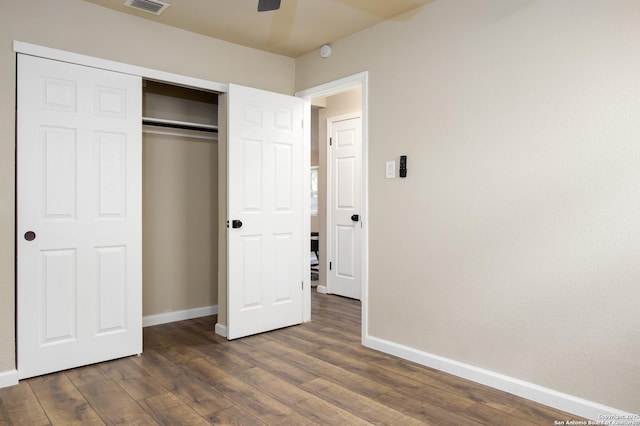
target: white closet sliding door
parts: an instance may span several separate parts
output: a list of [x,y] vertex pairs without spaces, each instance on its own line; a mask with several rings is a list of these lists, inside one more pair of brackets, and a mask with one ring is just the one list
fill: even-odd
[[17,192],[18,368],[20,379],[139,353],[142,349],[141,164],[141,78],[133,76],[18,54]]

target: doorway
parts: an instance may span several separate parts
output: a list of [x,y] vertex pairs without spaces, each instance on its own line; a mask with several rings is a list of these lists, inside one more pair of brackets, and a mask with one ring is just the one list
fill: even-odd
[[[367,107],[368,79],[368,72],[361,73],[298,92],[296,96],[306,99],[309,103],[309,113],[311,124],[311,132],[309,136],[311,147],[311,166],[318,165],[318,216],[311,218],[311,230],[319,233],[319,278],[316,282],[318,293],[332,293],[327,286],[327,279],[334,265],[328,254],[328,218],[327,187],[329,182],[327,144],[328,146],[327,123],[330,118],[355,113],[361,117],[361,135],[362,143],[359,152],[362,165],[359,174],[361,181],[360,195],[361,205],[358,219],[361,233],[357,237],[361,249],[357,259],[359,263],[356,267],[360,277],[360,299],[362,303],[362,337],[366,334],[367,324],[368,252],[367,169],[367,143],[368,111]],[[313,154],[317,148],[317,159]],[[316,139],[318,146],[314,148]]]
[[143,325],[146,326],[217,313],[218,236],[218,94],[155,81],[143,80],[142,175],[143,303]]

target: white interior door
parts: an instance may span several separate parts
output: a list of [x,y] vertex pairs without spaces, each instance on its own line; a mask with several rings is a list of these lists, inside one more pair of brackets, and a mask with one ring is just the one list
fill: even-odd
[[303,316],[303,287],[302,269],[303,250],[308,251],[308,237],[304,240],[307,244],[303,247],[303,191],[307,189],[303,175],[303,138],[302,127],[303,101],[297,98],[229,84],[228,123],[228,312],[227,337],[232,339],[301,323]]
[[77,65],[18,54],[17,169],[17,287],[18,368],[20,379],[138,353],[142,350],[141,207],[141,78]]
[[326,292],[360,300],[361,296],[361,279],[360,274],[361,246],[361,157],[362,129],[360,116],[343,116],[328,119],[328,133],[330,137],[328,169],[329,183],[327,198],[328,202],[328,252],[329,267]]

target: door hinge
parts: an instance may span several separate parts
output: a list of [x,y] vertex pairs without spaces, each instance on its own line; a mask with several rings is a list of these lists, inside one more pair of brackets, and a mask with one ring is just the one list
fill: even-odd
[[304,290],[304,281],[302,281],[301,284],[301,289]]
[[332,262],[330,262],[329,265],[329,269],[332,270]]
[[330,136],[329,140],[330,142],[330,146],[332,146],[332,139]]

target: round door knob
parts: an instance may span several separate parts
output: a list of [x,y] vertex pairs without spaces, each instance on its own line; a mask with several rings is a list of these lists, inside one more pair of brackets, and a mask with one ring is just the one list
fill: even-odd
[[27,231],[24,235],[25,240],[27,241],[31,241],[35,240],[36,237],[36,233],[32,231]]

